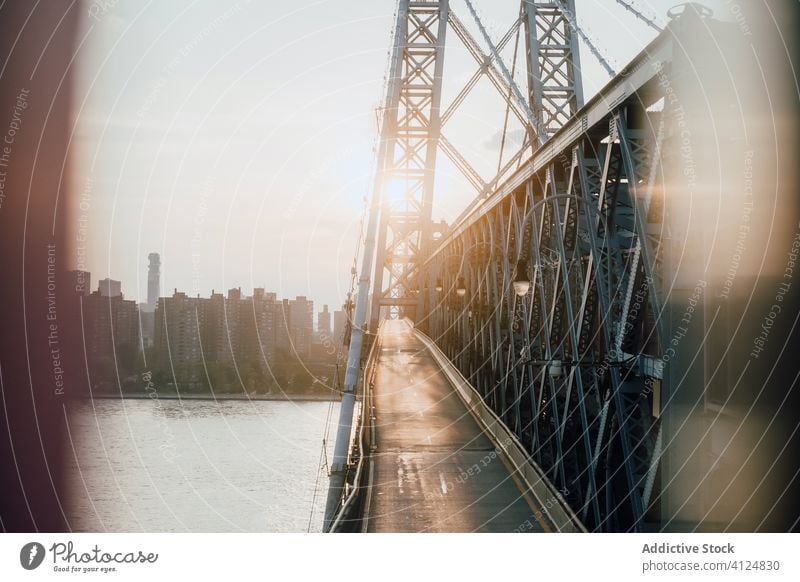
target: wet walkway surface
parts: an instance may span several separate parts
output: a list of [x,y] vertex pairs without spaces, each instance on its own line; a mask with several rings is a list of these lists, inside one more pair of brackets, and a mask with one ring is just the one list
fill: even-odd
[[423,343],[404,321],[385,321],[383,328],[374,387],[377,449],[373,454],[373,475],[371,505],[368,513],[367,532],[483,532],[544,531],[500,456],[467,409]]

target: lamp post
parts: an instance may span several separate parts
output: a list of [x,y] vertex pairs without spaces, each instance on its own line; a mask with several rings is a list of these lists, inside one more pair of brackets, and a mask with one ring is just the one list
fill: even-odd
[[466,293],[466,286],[464,282],[464,278],[461,274],[464,259],[463,255],[454,253],[441,258],[441,263],[437,264],[438,273],[434,287],[437,297],[434,302],[436,309],[436,318],[434,322],[436,326],[435,336],[444,340],[446,345],[450,345],[450,336],[454,331],[453,327],[455,322],[453,318],[455,311],[459,308],[456,304],[458,298],[463,297]]
[[528,265],[527,260],[521,258],[518,262],[515,271],[512,282],[515,292],[518,297],[523,297],[527,295],[531,285],[531,281],[528,272]]

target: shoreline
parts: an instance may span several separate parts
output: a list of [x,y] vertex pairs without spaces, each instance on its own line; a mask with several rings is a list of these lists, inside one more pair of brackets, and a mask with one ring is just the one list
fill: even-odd
[[94,394],[86,396],[82,396],[77,399],[87,401],[100,399],[105,400],[145,400],[179,400],[222,401],[276,401],[299,402],[320,402],[341,401],[339,396],[299,394],[256,394],[252,395],[246,394],[187,394],[183,395],[175,394],[164,395],[158,394],[154,397],[146,393],[105,394]]

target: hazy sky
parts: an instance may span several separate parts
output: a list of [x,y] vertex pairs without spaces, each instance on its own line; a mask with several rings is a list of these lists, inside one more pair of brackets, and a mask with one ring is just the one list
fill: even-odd
[[[162,259],[162,294],[170,294],[174,288],[204,295],[240,285],[247,294],[256,285],[286,296],[305,295],[338,309],[349,286],[349,273],[372,168],[376,133],[375,110],[381,99],[395,4],[394,0],[196,1],[106,1],[86,4],[87,16],[77,61],[81,70],[75,91],[74,186],[84,204],[75,211],[77,221],[82,213],[90,243],[84,265],[95,281],[106,276],[122,280],[125,296],[145,300],[147,253],[160,252]],[[504,106],[491,85],[483,81],[444,132],[486,178],[494,172]],[[577,0],[578,20],[618,69],[655,37],[655,32],[613,1]],[[443,156],[439,156],[434,219],[452,219],[474,197]],[[458,90],[475,66],[451,33],[446,47],[444,105]],[[519,0],[473,0],[495,41],[517,15]],[[583,79],[587,99],[609,79],[594,59],[582,46]],[[675,1],[634,1],[634,5],[664,25],[667,10]],[[472,22],[462,0],[452,0],[451,5],[465,23]],[[726,4],[719,0],[715,10],[723,18]],[[504,53],[510,69],[510,49]]]

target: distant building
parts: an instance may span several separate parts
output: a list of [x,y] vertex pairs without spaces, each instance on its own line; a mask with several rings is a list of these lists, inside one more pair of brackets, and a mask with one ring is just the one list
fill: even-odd
[[337,344],[342,341],[345,329],[346,323],[346,315],[345,311],[341,310],[336,310],[333,314],[333,339]]
[[304,296],[298,296],[293,300],[289,301],[290,336],[294,353],[300,357],[309,356],[313,334],[313,325],[314,313],[313,302]]
[[257,354],[255,354],[263,369],[268,369],[270,362],[274,361],[278,351],[279,325],[281,318],[282,304],[278,303],[276,293],[266,293],[261,289],[255,289],[253,298],[252,313],[255,325]]
[[206,328],[204,302],[209,301],[201,298],[191,298],[176,289],[171,297],[160,297],[155,314],[155,337],[156,367],[161,370],[175,373],[180,383],[196,384],[202,381],[201,371],[197,367],[203,360],[203,332]]
[[227,337],[225,329],[226,319],[225,296],[221,293],[216,293],[213,289],[211,295],[208,299],[201,300],[202,308],[204,312],[204,316],[203,320],[206,326],[202,333],[203,347],[204,355],[207,361],[221,361],[220,355],[225,348],[226,350]]
[[147,303],[139,303],[139,321],[141,337],[141,344],[142,348],[147,348],[154,345],[155,337],[155,312],[158,304],[158,300],[160,292],[160,257],[158,253],[150,253],[148,256],[149,261],[147,275]]
[[221,333],[217,335],[218,343],[218,351],[217,355],[220,361],[226,363],[232,363],[238,360],[241,360],[240,347],[242,343],[242,334],[240,322],[242,310],[242,300],[241,287],[228,290],[224,306]]
[[148,283],[147,292],[147,310],[151,312],[155,312],[157,306],[160,293],[160,255],[157,253],[151,253],[147,256],[149,261],[148,268],[148,274],[147,279]]
[[323,310],[318,313],[318,319],[317,330],[319,335],[322,340],[330,339],[331,333],[331,314],[328,308],[328,305],[323,305]]
[[[153,357],[155,370],[170,377],[174,374],[179,386],[190,389],[206,382],[218,382],[222,386],[238,380],[250,390],[260,387],[277,373],[286,374],[287,366],[274,366],[290,362],[287,357],[299,357],[306,361],[312,359],[327,372],[333,352],[332,346],[312,347],[314,315],[313,302],[303,295],[291,300],[278,298],[276,293],[266,291],[262,288],[254,288],[252,296],[245,296],[240,288],[232,288],[224,295],[212,291],[210,298],[190,297],[176,289],[171,297],[160,297],[154,314]],[[328,318],[322,317],[322,327],[330,326],[330,315],[326,306],[323,312]],[[142,313],[142,321],[146,321],[147,313]]]
[[[148,301],[138,304],[124,298],[120,282],[109,278],[99,281],[97,290],[88,294],[92,278],[87,271],[70,271],[70,283],[82,304],[84,317],[84,337],[92,387],[111,391],[120,383],[139,387],[135,376],[142,348],[150,348],[146,354],[148,367],[159,375],[159,382],[177,382],[179,389],[193,391],[209,384],[229,388],[237,381],[249,391],[256,390],[272,381],[293,382],[299,372],[295,358],[299,357],[327,382],[332,376],[336,351],[330,342],[314,343],[314,302],[305,296],[298,296],[293,299],[279,299],[276,293],[255,287],[252,296],[245,296],[239,287],[228,290],[226,296],[213,290],[209,298],[192,297],[175,289],[172,296],[158,298],[152,310],[153,293],[158,290],[160,262],[157,253],[151,253],[148,271]],[[320,334],[330,334],[332,314],[335,328],[342,328],[343,312],[331,313],[325,304],[316,321]]]
[[288,339],[283,346],[280,338],[289,336],[281,333],[282,321],[282,304],[278,303],[277,294],[265,292],[263,288],[255,288],[252,297],[243,297],[240,288],[229,290],[223,309],[214,309],[225,314],[221,322],[221,332],[217,334],[217,355],[220,361],[227,363],[258,362],[262,368],[267,367],[270,360],[274,359],[280,347],[288,351],[289,345]]
[[282,299],[276,314],[277,318],[276,325],[276,348],[281,351],[288,354],[292,349],[292,328],[290,303],[288,299]]
[[[257,361],[260,359],[260,352],[259,339],[257,333],[256,311],[255,307],[257,303],[260,304],[261,300],[257,301],[252,297],[240,297],[238,302],[237,323],[237,332],[233,344],[236,350],[235,354],[238,362]],[[261,296],[263,299],[263,292]]]
[[121,290],[121,282],[108,278],[106,278],[99,281],[98,291],[101,297],[119,297],[122,295]]
[[91,384],[95,386],[104,383],[116,385],[117,380],[122,381],[124,377],[134,371],[139,345],[139,322],[137,304],[131,300],[124,300],[118,288],[115,295],[102,295],[99,290],[83,298],[82,304],[84,339]]
[[147,303],[139,303],[138,306],[139,319],[141,342],[142,348],[148,348],[154,345],[154,328],[155,320],[153,311],[150,311]]

